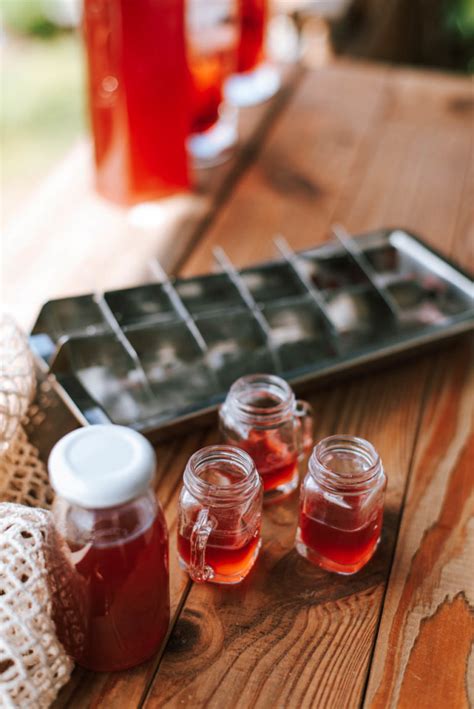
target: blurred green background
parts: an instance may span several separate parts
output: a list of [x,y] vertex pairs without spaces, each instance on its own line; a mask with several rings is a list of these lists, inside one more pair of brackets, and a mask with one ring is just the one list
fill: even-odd
[[[86,129],[82,48],[79,33],[81,0],[0,0],[1,96],[1,153],[2,223],[18,211],[21,201]],[[335,51],[380,60],[432,66],[462,72],[474,71],[474,0],[353,0],[346,2],[333,0],[344,8],[339,17],[330,21]],[[291,0],[291,13],[300,29],[305,17],[319,13],[317,0],[302,0],[300,5]],[[286,5],[280,1],[280,9]]]
[[84,83],[82,61],[82,49],[77,30],[79,4],[62,0],[45,2],[41,0],[0,0],[1,84],[1,153],[2,223],[6,222],[21,206],[21,201],[68,149],[86,130],[84,103]]

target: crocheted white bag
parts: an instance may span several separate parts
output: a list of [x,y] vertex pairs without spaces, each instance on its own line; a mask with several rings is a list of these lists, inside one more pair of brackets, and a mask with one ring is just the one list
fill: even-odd
[[35,377],[33,359],[25,336],[17,326],[12,318],[5,314],[0,314],[0,453],[6,450],[29,406],[35,387]]
[[47,571],[46,559],[48,554],[56,543],[50,512],[9,503],[0,503],[0,707],[32,707],[42,709],[49,706],[62,686],[68,681],[72,668],[72,662],[57,639],[52,614],[52,592]]
[[[33,359],[25,336],[9,316],[0,314],[0,501],[19,502],[30,506],[50,507],[53,497],[44,463],[40,460],[37,449],[30,443],[22,426],[35,389],[35,373]],[[30,407],[30,414],[34,413]]]

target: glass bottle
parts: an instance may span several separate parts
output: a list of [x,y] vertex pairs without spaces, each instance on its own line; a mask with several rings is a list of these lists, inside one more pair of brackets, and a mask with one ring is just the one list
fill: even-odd
[[102,195],[121,204],[145,202],[189,187],[186,148],[186,141],[189,125],[189,82],[185,51],[184,0],[84,0],[84,31],[87,59],[89,109],[94,143],[97,188]]
[[[133,430],[114,425],[94,425],[68,433],[54,447],[48,460],[51,484],[57,495],[53,507],[54,524],[67,561],[67,570],[61,569],[62,578],[56,581],[59,592],[53,604],[58,636],[69,654],[83,667],[97,671],[122,670],[143,662],[157,651],[166,636],[170,618],[169,595],[168,543],[167,527],[162,510],[151,488],[155,467],[154,451],[146,439]],[[68,597],[66,607],[62,596],[66,588]]]
[[190,107],[191,112],[190,133],[187,144],[194,167],[204,168],[219,164],[230,157],[236,144],[238,136],[237,111],[234,107],[223,104],[223,90],[224,82],[235,69],[237,58],[238,24],[238,11],[237,0],[187,0],[186,9],[186,34],[187,54],[191,88]]
[[216,445],[203,448],[191,456],[185,469],[179,503],[178,524],[178,551],[180,564],[190,575],[193,580],[199,582],[210,581],[223,584],[238,584],[250,571],[258,555],[261,543],[260,537],[263,493],[262,483],[251,458],[242,450],[229,446]]
[[313,444],[313,426],[312,409],[307,402],[296,400],[293,391],[286,381],[275,375],[261,374],[255,374],[241,377],[233,384],[219,413],[220,429],[226,443],[240,447],[250,454],[262,479],[265,493],[265,501],[280,499],[293,491],[298,486],[298,462],[304,455],[305,450],[310,450]]
[[268,100],[279,90],[281,83],[280,74],[276,67],[265,60],[265,42],[268,19],[270,13],[269,0],[239,0],[239,40],[238,44],[236,73],[227,80],[225,87],[225,96],[231,104],[239,107],[252,106]]
[[363,439],[347,435],[335,435],[324,439],[316,445],[309,461],[307,474],[301,486],[299,521],[296,540],[296,547],[299,553],[313,563],[327,570],[345,574],[353,574],[362,568],[374,554],[381,535],[386,478],[379,455],[370,442]]

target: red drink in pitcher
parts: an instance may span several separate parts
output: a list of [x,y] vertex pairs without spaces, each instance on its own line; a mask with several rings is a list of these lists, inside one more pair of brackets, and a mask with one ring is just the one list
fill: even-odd
[[241,73],[253,70],[257,66],[263,61],[264,55],[264,45],[265,31],[268,9],[268,0],[239,0],[240,20],[240,34],[238,47],[237,72]]
[[87,53],[89,105],[94,143],[97,189],[106,197],[119,203],[128,204],[149,200],[181,190],[189,185],[185,144],[189,126],[188,92],[189,88],[185,49],[184,22],[184,0],[142,0],[138,2],[127,0],[84,0],[84,29]]
[[193,166],[204,168],[218,164],[230,157],[237,140],[237,115],[235,109],[223,106],[223,83],[235,68],[237,44],[237,0],[188,0],[186,7],[187,51],[191,91],[190,110],[190,133],[187,143]]
[[191,118],[190,133],[200,133],[210,129],[219,119],[219,108],[223,99],[223,85],[224,81],[231,71],[233,58],[232,53],[227,50],[216,48],[214,52],[209,51],[200,53],[197,50],[190,52],[189,63],[191,78]]

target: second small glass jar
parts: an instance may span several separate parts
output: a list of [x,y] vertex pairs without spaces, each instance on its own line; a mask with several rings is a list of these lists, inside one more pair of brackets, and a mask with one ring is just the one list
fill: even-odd
[[262,511],[263,487],[253,461],[247,453],[235,447],[216,445],[203,448],[191,456],[185,469],[178,511],[178,552],[180,564],[190,575],[193,580],[199,582],[208,581],[225,584],[239,583],[250,571],[258,555],[261,543],[260,535]]
[[219,413],[220,431],[226,443],[240,447],[250,454],[263,481],[265,502],[277,500],[291,493],[298,486],[298,462],[313,445],[313,426],[312,409],[307,402],[295,399],[294,393],[286,381],[277,376],[266,374],[255,374],[242,377],[233,384]]
[[299,553],[313,563],[327,570],[345,574],[353,574],[362,568],[373,555],[381,536],[386,479],[379,455],[372,445],[364,439],[346,435],[336,435],[324,439],[316,445],[309,461],[308,472],[301,486],[299,521],[296,540],[296,547]]

